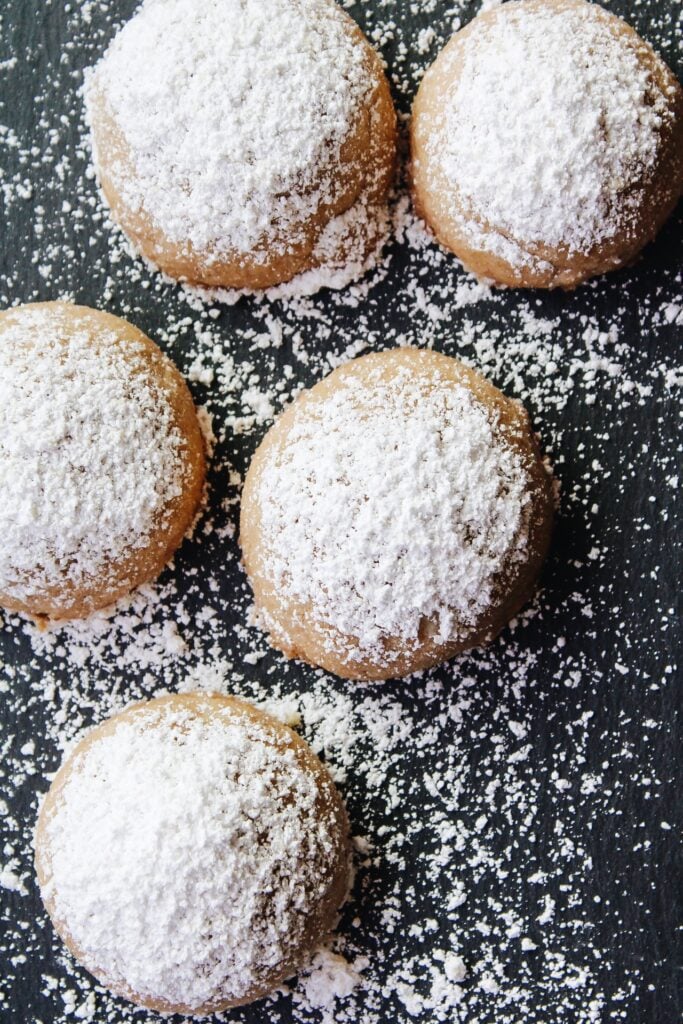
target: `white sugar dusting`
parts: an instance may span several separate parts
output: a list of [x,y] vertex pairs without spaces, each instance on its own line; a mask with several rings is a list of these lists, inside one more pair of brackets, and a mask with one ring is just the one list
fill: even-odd
[[148,0],[119,34],[89,80],[88,94],[91,104],[103,96],[131,152],[136,175],[114,166],[115,185],[133,210],[145,209],[167,238],[217,258],[232,253],[260,253],[264,261],[273,252],[286,252],[304,239],[305,225],[324,206],[335,207],[344,181],[339,174],[340,152],[364,110],[370,88],[363,49],[350,34],[343,14],[331,0],[202,0]]
[[[404,1024],[612,1024],[668,1018],[670,940],[651,929],[664,890],[641,880],[665,878],[676,838],[670,770],[651,755],[669,729],[674,680],[675,598],[662,567],[674,550],[674,499],[680,478],[673,422],[682,377],[677,343],[683,302],[675,224],[638,266],[567,296],[490,292],[433,244],[401,195],[394,212],[397,243],[371,279],[342,291],[272,300],[244,297],[230,309],[217,298],[180,292],[130,254],[101,205],[93,178],[74,67],[96,64],[131,5],[89,2],[40,8],[47,27],[65,33],[44,85],[44,49],[33,46],[0,80],[34,101],[29,129],[10,103],[0,109],[0,182],[13,258],[0,269],[1,304],[67,296],[119,313],[146,330],[181,367],[216,436],[208,510],[161,580],[86,621],[40,631],[22,619],[1,612],[0,856],[0,1013],[58,1024],[159,1024],[162,1018],[115,1000],[67,955],[42,914],[32,866],[31,833],[41,796],[78,731],[138,698],[199,688],[237,693],[295,723],[328,765],[347,802],[355,837],[357,879],[333,944],[262,1006],[224,1015],[233,1024],[266,1018],[274,1024]],[[558,532],[541,594],[494,644],[406,682],[357,687],[282,660],[248,624],[251,595],[239,567],[237,532],[240,487],[249,459],[275,414],[303,388],[362,351],[402,344],[435,347],[474,366],[529,408],[562,483]],[[404,116],[427,65],[476,5],[440,0],[345,3],[383,54]],[[647,3],[630,9],[642,32],[675,63],[682,32],[674,8]],[[0,9],[0,40],[10,24]]]
[[342,656],[384,658],[382,642],[396,637],[410,650],[418,643],[423,621],[434,620],[438,641],[445,643],[464,637],[493,600],[495,578],[522,557],[526,549],[530,480],[496,419],[466,387],[449,382],[439,370],[426,366],[419,380],[407,366],[386,382],[379,366],[361,381],[346,377],[332,395],[309,399],[289,430],[285,443],[271,448],[257,479],[263,566],[276,591],[312,610],[315,619],[333,631],[329,643],[343,645]]
[[445,59],[446,67],[457,66],[457,83],[446,99],[445,111],[429,144],[430,159],[439,166],[468,209],[487,234],[487,244],[514,265],[528,257],[520,247],[531,243],[583,252],[618,233],[627,234],[661,148],[663,130],[673,117],[669,94],[643,61],[643,46],[616,32],[598,5],[532,7],[510,4]]
[[215,710],[207,720],[187,709],[165,707],[120,721],[113,733],[99,737],[74,760],[70,775],[48,817],[43,841],[49,873],[42,891],[82,952],[85,963],[143,997],[198,1008],[207,1003],[242,998],[288,962],[302,939],[302,930],[335,861],[334,819],[317,804],[318,783],[290,748],[282,748],[272,728],[231,709]]
[[[341,291],[375,271],[374,279],[364,286],[368,290],[383,273],[383,253],[391,233],[391,219],[388,204],[372,204],[361,196],[348,210],[334,218],[325,226],[313,250],[314,268],[300,273],[290,280],[263,290],[210,288],[183,284],[182,288],[188,297],[198,299],[200,303],[224,303],[231,306],[247,296],[270,301],[300,299],[314,295],[322,289]],[[367,246],[372,239],[374,246]]]
[[59,586],[67,579],[76,585],[106,584],[111,565],[145,544],[153,530],[163,527],[174,499],[182,493],[183,473],[180,438],[170,403],[151,376],[134,341],[122,346],[119,338],[86,316],[73,323],[52,307],[26,308],[3,321],[0,349],[0,488],[4,497],[0,507],[0,591],[18,601]]

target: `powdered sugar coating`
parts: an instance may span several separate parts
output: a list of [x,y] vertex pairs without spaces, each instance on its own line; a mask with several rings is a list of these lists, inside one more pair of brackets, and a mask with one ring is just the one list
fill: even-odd
[[435,625],[438,642],[448,643],[461,638],[491,604],[498,574],[525,555],[528,532],[529,479],[521,461],[500,430],[496,411],[489,410],[466,386],[452,382],[436,368],[425,368],[418,377],[410,367],[402,367],[387,381],[378,367],[361,381],[349,374],[324,398],[312,398],[288,428],[285,443],[271,449],[261,470],[257,487],[265,570],[276,592],[312,608],[312,617],[333,631],[329,641],[353,659],[370,655],[382,662],[384,640],[400,640],[409,650],[418,644],[427,619]]
[[169,239],[215,257],[231,253],[284,252],[301,240],[305,223],[324,205],[334,205],[345,185],[339,169],[341,151],[371,89],[364,50],[350,33],[348,17],[330,0],[181,0],[146,0],[134,18],[123,28],[89,79],[89,105],[101,93],[131,152],[136,176],[114,167],[116,186],[132,209],[144,209]]
[[[45,9],[60,43],[47,49],[36,32],[25,60],[1,77],[7,100],[3,120],[17,129],[3,136],[8,264],[0,282],[5,302],[73,289],[82,268],[81,223],[94,238],[87,298],[144,321],[193,378],[196,397],[211,410],[219,440],[210,508],[211,536],[197,533],[162,584],[139,591],[117,614],[37,632],[29,623],[4,615],[0,677],[6,714],[3,738],[4,858],[31,891],[30,812],[65,744],[80,725],[197,672],[201,661],[215,690],[214,657],[226,658],[224,689],[262,701],[277,695],[300,704],[306,738],[325,753],[351,805],[353,821],[370,845],[336,948],[350,961],[370,957],[357,990],[323,1010],[310,1009],[299,981],[266,1005],[228,1015],[242,1024],[267,1016],[269,1024],[358,1024],[510,1022],[553,1024],[668,1020],[677,989],[672,959],[653,950],[648,922],[656,918],[664,954],[673,923],[660,892],[675,889],[672,859],[677,833],[659,828],[677,802],[666,755],[675,684],[675,585],[660,552],[673,551],[678,341],[683,318],[677,225],[639,266],[571,296],[489,290],[477,284],[415,227],[404,228],[402,254],[374,288],[319,295],[314,302],[241,303],[236,309],[200,307],[127,254],[100,216],[82,145],[74,150],[68,127],[54,143],[52,129],[79,108],[72,59],[90,63],[123,14],[120,1]],[[530,407],[562,480],[561,526],[547,584],[533,607],[493,645],[407,681],[359,688],[278,656],[255,629],[243,630],[251,597],[238,568],[236,486],[226,484],[232,470],[243,471],[274,410],[362,345],[429,344],[468,361]],[[0,989],[6,1007],[22,1005],[27,1016],[56,1024],[139,1024],[143,1014],[109,995],[71,961],[30,898],[4,891],[0,899]],[[402,110],[407,112],[422,72],[452,32],[455,13],[466,21],[477,7],[453,0],[415,4],[359,0],[350,9],[388,59]],[[631,9],[640,29],[681,71],[678,10],[649,0]],[[469,972],[453,1007],[441,959],[446,948],[461,954]],[[604,871],[596,896],[595,846],[633,867],[629,885],[620,871]],[[416,15],[437,30],[428,57],[415,50]],[[84,222],[59,209],[64,192],[83,209]],[[8,46],[14,11],[26,8],[16,0],[2,8]],[[50,92],[25,73],[26,61],[49,77]],[[548,896],[557,902],[552,920],[538,924]],[[125,687],[112,689],[112,665],[125,673]],[[240,395],[257,391],[263,404],[246,406]],[[499,980],[497,994],[479,984],[486,974]],[[634,480],[644,487],[643,505],[634,506]],[[41,736],[32,756],[19,746]],[[33,186],[33,202],[21,198],[24,182]],[[27,662],[16,664],[16,650],[27,650]]]
[[101,732],[70,764],[67,778],[38,835],[46,873],[41,892],[88,966],[114,987],[146,1000],[194,1010],[249,996],[280,971],[292,974],[291,957],[330,885],[330,874],[339,857],[339,820],[321,798],[319,781],[295,749],[282,739],[283,727],[232,706],[197,707],[173,703],[151,704],[121,718],[112,730]]
[[620,233],[628,235],[659,157],[664,127],[672,121],[671,96],[661,82],[669,73],[647,45],[601,8],[588,4],[554,4],[512,3],[477,23],[460,45],[458,37],[442,59],[445,72],[458,67],[453,89],[444,99],[445,111],[428,143],[429,154],[454,189],[473,221],[468,228],[473,245],[489,248],[514,265],[523,265],[532,259],[522,246],[531,244],[584,252]]
[[170,403],[150,374],[142,355],[144,346],[128,340],[124,345],[114,325],[107,329],[99,318],[82,309],[76,321],[73,306],[27,306],[2,317],[0,330],[0,594],[22,601],[64,585],[104,587],[117,573],[117,562],[145,544],[154,530],[165,524],[172,501],[182,493],[184,474],[180,436]]

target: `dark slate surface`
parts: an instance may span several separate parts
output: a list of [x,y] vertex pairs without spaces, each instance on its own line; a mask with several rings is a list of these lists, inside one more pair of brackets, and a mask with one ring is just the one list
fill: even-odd
[[[540,295],[529,300],[538,316],[559,319],[567,353],[580,347],[583,313],[606,327],[617,319],[626,374],[653,389],[643,402],[620,400],[613,385],[599,381],[591,404],[581,389],[557,410],[520,371],[521,379],[501,360],[495,383],[524,396],[557,462],[564,498],[538,613],[488,654],[476,654],[429,677],[445,688],[440,701],[456,700],[464,673],[483,688],[462,724],[444,727],[442,742],[472,766],[486,760],[499,709],[530,727],[528,780],[540,794],[533,862],[554,855],[558,809],[565,799],[552,785],[552,772],[560,767],[573,796],[571,838],[592,860],[592,867],[575,884],[591,937],[576,929],[556,932],[567,959],[585,962],[588,941],[604,954],[592,967],[606,1000],[596,1019],[643,1024],[671,1024],[680,1018],[680,868],[676,839],[680,781],[679,684],[675,667],[680,636],[678,520],[667,479],[680,470],[677,395],[649,372],[660,364],[673,367],[682,332],[673,322],[656,327],[644,311],[680,297],[681,222],[680,211],[637,266],[572,295]],[[62,0],[5,0],[0,8],[0,62],[17,56],[18,65],[0,70],[0,122],[16,132],[18,147],[4,133],[0,153],[5,205],[0,238],[0,305],[69,293],[78,301],[126,314],[153,337],[159,337],[169,311],[183,308],[175,290],[141,272],[140,282],[109,261],[109,234],[99,230],[93,183],[82,184],[85,162],[76,91],[80,71],[102,51],[115,26],[135,9],[132,0],[114,4],[116,17],[93,5],[89,24],[76,20]],[[46,991],[43,975],[68,976],[34,888],[26,897],[0,889],[4,909],[0,925],[0,1020],[9,1023],[62,1020],[62,1001]],[[362,315],[373,342],[429,337],[436,347],[477,358],[457,334],[467,319],[506,332],[521,299],[514,294],[466,308],[435,328],[407,298],[416,263],[396,244],[389,275],[374,289]],[[400,40],[413,47],[420,27],[433,24],[441,36],[448,34],[454,7],[441,1],[433,5],[391,5],[396,28],[381,41],[400,107],[407,111],[415,86],[409,64],[424,65],[436,54],[401,59]],[[28,700],[30,681],[40,680],[40,659],[24,672],[0,707],[5,765],[29,738],[35,740],[42,769],[54,769],[59,753],[43,741],[49,708]],[[405,928],[387,944],[374,908],[404,868],[381,861],[368,874],[352,914],[360,914],[365,928],[357,947],[371,956],[380,947],[390,959],[415,954]],[[398,814],[383,821],[384,805],[365,790],[360,765],[345,789],[353,822],[376,835],[383,823],[395,829],[433,811],[420,786],[404,785]],[[680,7],[672,3],[611,4],[651,39],[680,74]],[[576,1009],[533,987],[536,967],[528,967],[532,1003],[518,1013],[498,1011],[495,999],[471,1013],[472,1024],[528,1020],[552,1024],[579,1019]],[[188,568],[219,564],[232,544],[223,593],[229,606],[234,586],[243,591],[232,542],[211,537],[185,545],[174,571],[179,581]],[[518,907],[534,919],[534,893],[522,883],[530,869],[528,833],[522,846],[501,816],[494,839],[511,872],[506,886],[518,886]],[[420,867],[429,851],[415,835],[408,843],[406,888],[415,885],[414,920],[439,916],[441,889]],[[3,777],[3,795],[16,819],[32,822],[42,779],[28,776],[18,785]],[[20,627],[7,624],[0,632],[0,651],[6,665],[30,665],[32,650]],[[299,665],[285,671],[274,654],[244,672],[263,681],[274,666],[284,673],[292,693],[312,686],[313,674]],[[397,778],[416,779],[430,768],[430,750],[411,751],[410,744],[395,762]],[[258,438],[247,435],[222,442],[218,456],[244,471]],[[254,308],[248,301],[223,311],[216,327],[228,334],[250,326]],[[451,284],[459,272],[452,265],[427,265],[421,282],[439,303],[438,286]],[[421,683],[396,683],[392,695],[419,723]],[[342,332],[360,314],[325,294],[316,300]],[[524,652],[533,654],[526,690],[516,694],[504,672],[522,662]],[[247,1021],[296,1019],[288,1002],[244,1013]],[[387,9],[356,3],[351,12],[366,28],[388,20]],[[490,881],[472,889],[468,915],[496,894]],[[470,822],[481,812],[475,787],[463,799],[458,815]],[[383,1001],[386,1023],[410,1018],[389,993]],[[582,794],[578,782],[587,771],[602,778],[598,794]],[[262,372],[271,376],[292,359],[287,343]],[[557,682],[569,665],[583,670],[575,688]],[[17,200],[13,176],[33,181],[32,195]],[[109,1004],[97,1021],[124,1019],[124,1004]],[[188,368],[182,339],[169,347],[180,367]],[[215,474],[212,500],[218,508],[226,474]],[[233,350],[245,359],[249,346],[235,333]],[[545,891],[562,901],[561,880],[553,879]],[[478,5],[462,3],[457,10],[467,21]],[[42,235],[34,230],[38,205],[44,206]],[[514,979],[521,955],[510,953],[509,975]],[[239,623],[244,608],[236,606],[225,614]],[[591,722],[577,740],[574,722]],[[296,367],[306,384],[319,376]],[[314,347],[311,321],[301,328]],[[16,928],[16,922],[34,919],[37,927]],[[207,401],[206,388],[195,386],[198,401]],[[595,560],[587,556],[596,545],[603,553]]]

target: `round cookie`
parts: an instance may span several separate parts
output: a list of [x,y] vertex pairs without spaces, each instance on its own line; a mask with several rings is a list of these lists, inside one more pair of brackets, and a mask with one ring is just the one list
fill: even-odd
[[86,734],[61,767],[43,804],[36,831],[36,869],[43,899],[53,924],[75,957],[114,993],[159,1012],[204,1015],[261,998],[299,970],[334,925],[349,882],[348,824],[343,804],[325,768],[304,741],[284,725],[242,700],[218,695],[194,694],[164,697],[135,705]]
[[12,610],[57,619],[80,617],[109,604],[158,575],[189,529],[201,500],[206,471],[203,438],[190,393],[176,368],[157,346],[131,324],[108,314],[61,301],[15,307],[0,314],[0,605]]
[[476,274],[498,284],[517,287],[570,288],[591,277],[630,263],[656,234],[673,209],[683,189],[683,91],[669,68],[626,22],[598,6],[579,0],[516,0],[480,14],[464,29],[456,33],[425,75],[414,104],[412,120],[412,171],[415,206],[442,244]]
[[327,284],[338,288],[363,272],[388,232],[386,198],[393,176],[396,151],[396,117],[380,59],[351,18],[330,0],[148,0],[116,37],[87,79],[86,102],[97,174],[113,216],[137,249],[169,276],[207,287],[263,289],[314,271],[309,291]]
[[242,497],[241,536],[244,563],[253,588],[257,615],[277,649],[346,678],[374,680],[402,676],[438,663],[466,649],[490,640],[531,596],[548,547],[552,520],[552,488],[526,413],[520,403],[510,400],[479,374],[454,359],[426,350],[403,348],[368,355],[344,365],[297,398],[266,435],[249,468]]

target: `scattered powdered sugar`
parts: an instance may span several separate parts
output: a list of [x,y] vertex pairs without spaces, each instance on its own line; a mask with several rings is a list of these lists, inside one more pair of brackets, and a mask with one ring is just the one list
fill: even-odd
[[116,186],[132,209],[145,209],[167,238],[217,258],[228,253],[285,252],[304,237],[306,223],[322,206],[334,205],[345,182],[339,172],[340,153],[364,107],[370,86],[363,50],[349,32],[345,15],[329,0],[177,0],[146,0],[133,19],[122,29],[87,82],[90,104],[102,95],[130,149],[136,176],[119,166],[113,169]]
[[506,439],[495,412],[488,410],[466,387],[449,381],[439,369],[425,365],[416,377],[413,367],[400,368],[386,381],[384,368],[378,365],[360,378],[345,376],[331,394],[309,398],[289,428],[285,440],[271,447],[258,475],[259,543],[263,569],[276,591],[312,610],[315,619],[331,629],[330,643],[343,645],[345,655],[382,659],[383,641],[396,637],[410,649],[417,643],[425,620],[434,620],[439,642],[447,643],[468,633],[491,603],[495,578],[525,553],[530,482],[519,458]]
[[360,958],[356,964],[351,964],[343,957],[324,947],[315,953],[309,969],[303,973],[301,980],[302,998],[313,1009],[324,1009],[333,1005],[335,1000],[348,997],[362,981],[360,972],[367,964],[367,960]]
[[72,762],[68,778],[47,817],[42,840],[47,876],[42,892],[82,953],[85,963],[143,997],[198,1008],[206,1003],[242,998],[289,962],[303,936],[307,920],[330,881],[336,855],[335,820],[317,801],[319,783],[290,747],[283,747],[273,729],[231,709],[213,710],[209,719],[188,708],[166,707],[148,707],[119,722],[113,732],[96,737]]
[[[4,612],[0,629],[0,850],[0,1016],[62,1024],[160,1024],[164,1018],[113,998],[71,959],[45,919],[32,868],[31,836],[40,798],[77,732],[140,697],[199,688],[242,694],[295,722],[329,766],[347,802],[355,836],[357,879],[332,947],[313,958],[311,992],[305,975],[260,1004],[223,1015],[232,1024],[493,1024],[629,1024],[674,1019],[677,1005],[672,862],[677,791],[668,751],[675,750],[677,590],[672,572],[680,473],[677,448],[682,277],[680,214],[636,266],[567,295],[492,291],[469,277],[433,243],[401,197],[395,212],[396,242],[371,278],[342,292],[266,301],[246,297],[230,308],[176,288],[129,254],[99,201],[80,115],[79,69],[96,62],[136,0],[42,4],[34,45],[13,28],[24,0],[9,0],[0,8],[0,60],[14,46],[23,59],[0,76],[0,187],[5,205],[7,246],[0,248],[0,303],[69,297],[120,313],[154,337],[181,367],[216,436],[208,505],[194,532],[159,580],[88,620],[42,631]],[[238,563],[239,489],[253,453],[275,413],[330,369],[366,350],[409,344],[436,348],[474,365],[530,410],[563,485],[557,530],[540,596],[494,643],[420,676],[386,685],[352,685],[281,658],[247,622],[252,597]],[[357,0],[349,9],[384,55],[404,118],[428,62],[479,6],[462,0]],[[680,72],[681,25],[677,6],[615,4]]]
[[27,895],[28,890],[24,881],[20,876],[16,874],[12,867],[12,863],[3,866],[0,870],[0,887],[12,891]]
[[618,33],[598,5],[534,6],[513,3],[502,7],[494,20],[484,24],[443,58],[445,68],[457,68],[457,82],[447,98],[445,112],[429,144],[430,158],[440,167],[476,218],[500,232],[497,251],[515,265],[524,254],[519,245],[533,243],[582,252],[620,232],[627,232],[642,199],[643,187],[658,156],[663,127],[672,117],[669,99],[645,62],[638,42]]
[[145,544],[152,531],[164,525],[171,502],[182,492],[183,468],[180,452],[181,440],[169,402],[153,379],[134,341],[122,345],[116,333],[85,314],[74,320],[57,307],[25,308],[5,317],[0,325],[0,489],[4,497],[0,505],[0,591],[18,601],[70,581],[77,586],[105,583],[113,563]]

